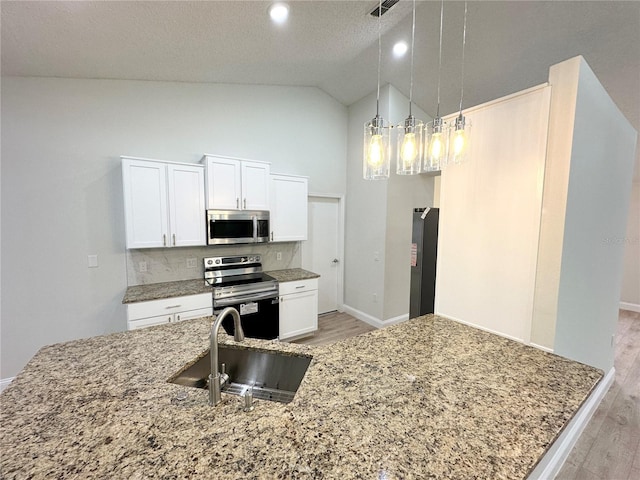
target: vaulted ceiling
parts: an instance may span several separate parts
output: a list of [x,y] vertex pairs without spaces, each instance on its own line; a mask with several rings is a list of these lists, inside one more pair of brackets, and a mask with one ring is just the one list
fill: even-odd
[[[320,88],[347,106],[376,89],[378,18],[369,15],[378,1],[326,1],[290,0],[290,19],[284,26],[275,26],[267,16],[268,1],[73,1],[1,1],[2,29],[1,33],[2,75],[11,75],[312,86]],[[470,1],[468,8],[467,48],[465,58],[465,106],[472,106],[546,81],[549,65],[582,54],[628,119],[640,130],[640,2],[556,1]],[[438,71],[438,45],[440,1],[417,1],[414,89],[413,100],[428,113],[435,114]],[[456,111],[460,97],[461,43],[464,2],[445,0],[442,64],[441,113]],[[389,83],[409,95],[410,55],[395,60],[390,49],[397,39],[410,40],[412,1],[402,0],[381,18],[382,40],[382,83]]]

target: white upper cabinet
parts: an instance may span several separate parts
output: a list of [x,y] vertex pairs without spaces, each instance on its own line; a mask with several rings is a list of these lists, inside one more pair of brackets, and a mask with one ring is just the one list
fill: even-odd
[[182,164],[135,158],[122,157],[123,181],[127,248],[148,248],[205,245],[205,212],[204,189],[204,171],[202,165]]
[[270,194],[271,198],[270,203],[271,241],[301,241],[307,239],[308,191],[308,179],[304,177],[278,174],[272,174],[271,179]]
[[211,155],[205,155],[202,161],[205,165],[206,171],[206,208],[224,210],[269,210],[269,181],[270,165],[266,163]]

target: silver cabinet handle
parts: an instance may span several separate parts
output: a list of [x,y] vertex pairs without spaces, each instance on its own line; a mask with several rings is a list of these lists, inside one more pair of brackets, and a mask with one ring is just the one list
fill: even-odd
[[173,246],[177,245],[176,244],[176,235],[174,232],[173,237]]
[[181,306],[180,304],[177,305],[171,305],[166,307],[166,309],[170,309],[182,307]]
[[166,246],[166,234],[163,234],[163,246]]
[[172,320],[172,317],[170,317],[172,316],[168,317],[168,322],[170,322],[171,324]]
[[181,321],[180,316],[181,315],[177,315],[177,321]]
[[303,285],[295,287],[297,289],[301,289],[306,287],[306,285]]
[[271,241],[273,241],[274,235],[273,231],[271,231]]
[[236,201],[236,208],[239,209],[239,199],[237,196]]
[[247,208],[246,203],[246,198],[244,198],[243,204],[243,208],[245,209]]

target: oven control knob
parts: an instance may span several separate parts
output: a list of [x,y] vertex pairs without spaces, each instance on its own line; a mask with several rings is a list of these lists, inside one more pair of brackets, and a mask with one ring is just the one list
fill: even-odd
[[216,264],[220,264],[220,259],[216,259],[215,262]]
[[210,265],[212,265],[213,264],[213,260],[209,259],[208,261],[207,259],[207,264]]
[[249,257],[249,262],[253,262],[255,261],[255,257]]

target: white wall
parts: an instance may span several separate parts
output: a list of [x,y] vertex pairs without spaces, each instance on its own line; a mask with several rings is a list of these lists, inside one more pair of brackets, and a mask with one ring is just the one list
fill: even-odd
[[[196,84],[131,81],[87,80],[3,77],[2,82],[2,246],[1,378],[15,375],[42,345],[126,329],[125,312],[121,303],[126,287],[125,256],[120,154],[197,163],[205,151],[272,162],[272,171],[310,176],[310,191],[346,193],[345,162],[347,147],[347,109],[317,88]],[[88,254],[98,254],[99,268],[87,268]]]
[[468,162],[446,166],[441,175],[440,210],[436,291],[436,313],[527,343],[530,339],[542,198],[542,185],[545,163],[550,95],[550,87],[541,86],[464,111],[471,124],[471,141]]
[[[364,180],[362,174],[363,142],[364,124],[375,116],[376,108],[376,92],[353,104],[348,109],[347,196],[345,214],[345,238],[344,301],[345,307],[350,307],[378,319],[383,318],[383,301],[385,253],[384,247],[387,209],[387,198],[388,182],[383,180],[371,181]],[[380,97],[380,113],[383,118],[388,119],[389,105],[389,86],[381,88]],[[375,293],[377,300],[372,299]]]
[[623,271],[624,245],[618,240],[625,237],[630,203],[637,134],[613,102],[583,58],[579,57],[579,78],[576,102],[563,244],[555,343],[554,351],[560,355],[607,370],[613,367],[614,351],[612,339],[616,328]]
[[[390,178],[386,180],[370,181],[362,179],[363,132],[365,122],[370,121],[376,113],[375,92],[349,107],[349,129],[348,152],[345,257],[345,310],[378,326],[409,314],[410,254],[412,211],[414,207],[433,206],[433,177],[425,175],[411,176],[399,176],[395,174],[396,165],[392,160]],[[408,114],[408,100],[394,86],[386,85],[380,91],[380,115],[393,124],[402,123]],[[412,110],[415,117],[426,122],[431,118],[423,111],[414,105]],[[392,141],[395,146],[395,129]]]
[[[385,271],[383,320],[387,321],[408,315],[409,308],[411,264],[410,257],[412,231],[413,209],[417,207],[433,207],[434,187],[434,177],[425,174],[409,176],[395,174],[396,165],[392,163],[392,172],[388,181],[387,194],[387,205],[385,247]],[[396,125],[403,123],[408,114],[408,99],[395,88],[390,86],[389,119]],[[414,105],[411,113],[419,120],[426,123],[432,120],[424,111]]]

